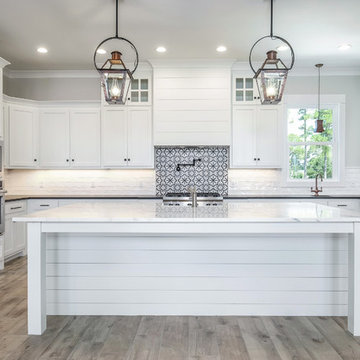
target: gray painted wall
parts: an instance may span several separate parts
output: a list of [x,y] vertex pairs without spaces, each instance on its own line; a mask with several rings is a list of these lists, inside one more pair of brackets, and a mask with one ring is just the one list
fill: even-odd
[[[12,79],[4,77],[4,93],[10,96],[36,100],[100,100],[100,92],[99,79],[95,78],[78,78]],[[327,94],[346,94],[346,166],[351,167],[360,167],[360,143],[359,139],[360,131],[360,121],[357,107],[360,102],[360,76],[322,76],[322,93]],[[313,94],[317,92],[317,77],[305,77],[289,76],[286,88],[286,94]]]

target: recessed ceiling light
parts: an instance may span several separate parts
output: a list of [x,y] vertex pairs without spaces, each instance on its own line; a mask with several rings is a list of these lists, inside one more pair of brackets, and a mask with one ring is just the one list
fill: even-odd
[[97,51],[98,54],[106,54],[107,52],[105,49],[99,48]]
[[38,49],[37,47],[37,52],[41,53],[42,54],[48,53],[48,50],[47,49],[43,47],[39,47]]
[[165,48],[166,47],[160,46],[156,48],[156,51],[160,53],[164,53],[168,50]]
[[216,50],[218,52],[226,52],[227,51],[227,47],[225,46],[218,46]]
[[340,44],[339,46],[338,44],[338,49],[341,50],[341,51],[350,49],[352,46],[351,44]]
[[276,48],[278,51],[285,51],[289,49],[290,48],[286,45],[281,45]]

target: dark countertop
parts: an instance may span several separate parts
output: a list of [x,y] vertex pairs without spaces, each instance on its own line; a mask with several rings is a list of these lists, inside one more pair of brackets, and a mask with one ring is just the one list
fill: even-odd
[[[147,199],[151,200],[162,199],[162,197],[151,195],[96,195],[91,194],[87,195],[5,195],[5,202],[20,200],[37,199],[117,199],[142,200]],[[360,194],[353,195],[349,194],[323,195],[316,197],[312,195],[293,195],[289,194],[269,195],[247,195],[243,195],[229,196],[224,197],[224,199],[232,200],[241,199],[252,199],[256,200],[277,199],[360,199]]]

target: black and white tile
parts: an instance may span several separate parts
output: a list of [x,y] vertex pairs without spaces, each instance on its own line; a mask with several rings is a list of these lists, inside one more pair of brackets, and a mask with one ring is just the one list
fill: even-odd
[[[162,196],[169,192],[187,192],[190,186],[196,186],[197,192],[217,192],[224,196],[228,194],[228,178],[229,156],[229,147],[158,147],[155,151],[156,181],[156,195]],[[180,172],[176,170],[178,164],[192,163],[194,159],[201,159],[201,161],[197,161],[195,166],[182,166]]]

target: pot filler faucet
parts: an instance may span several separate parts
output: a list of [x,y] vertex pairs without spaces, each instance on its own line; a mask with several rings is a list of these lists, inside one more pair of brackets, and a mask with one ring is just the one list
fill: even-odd
[[319,193],[323,191],[322,186],[320,189],[318,186],[318,178],[320,178],[321,183],[323,180],[323,178],[321,174],[317,174],[315,180],[315,190],[312,186],[311,188],[311,192],[315,193],[314,194],[314,196],[319,196]]

